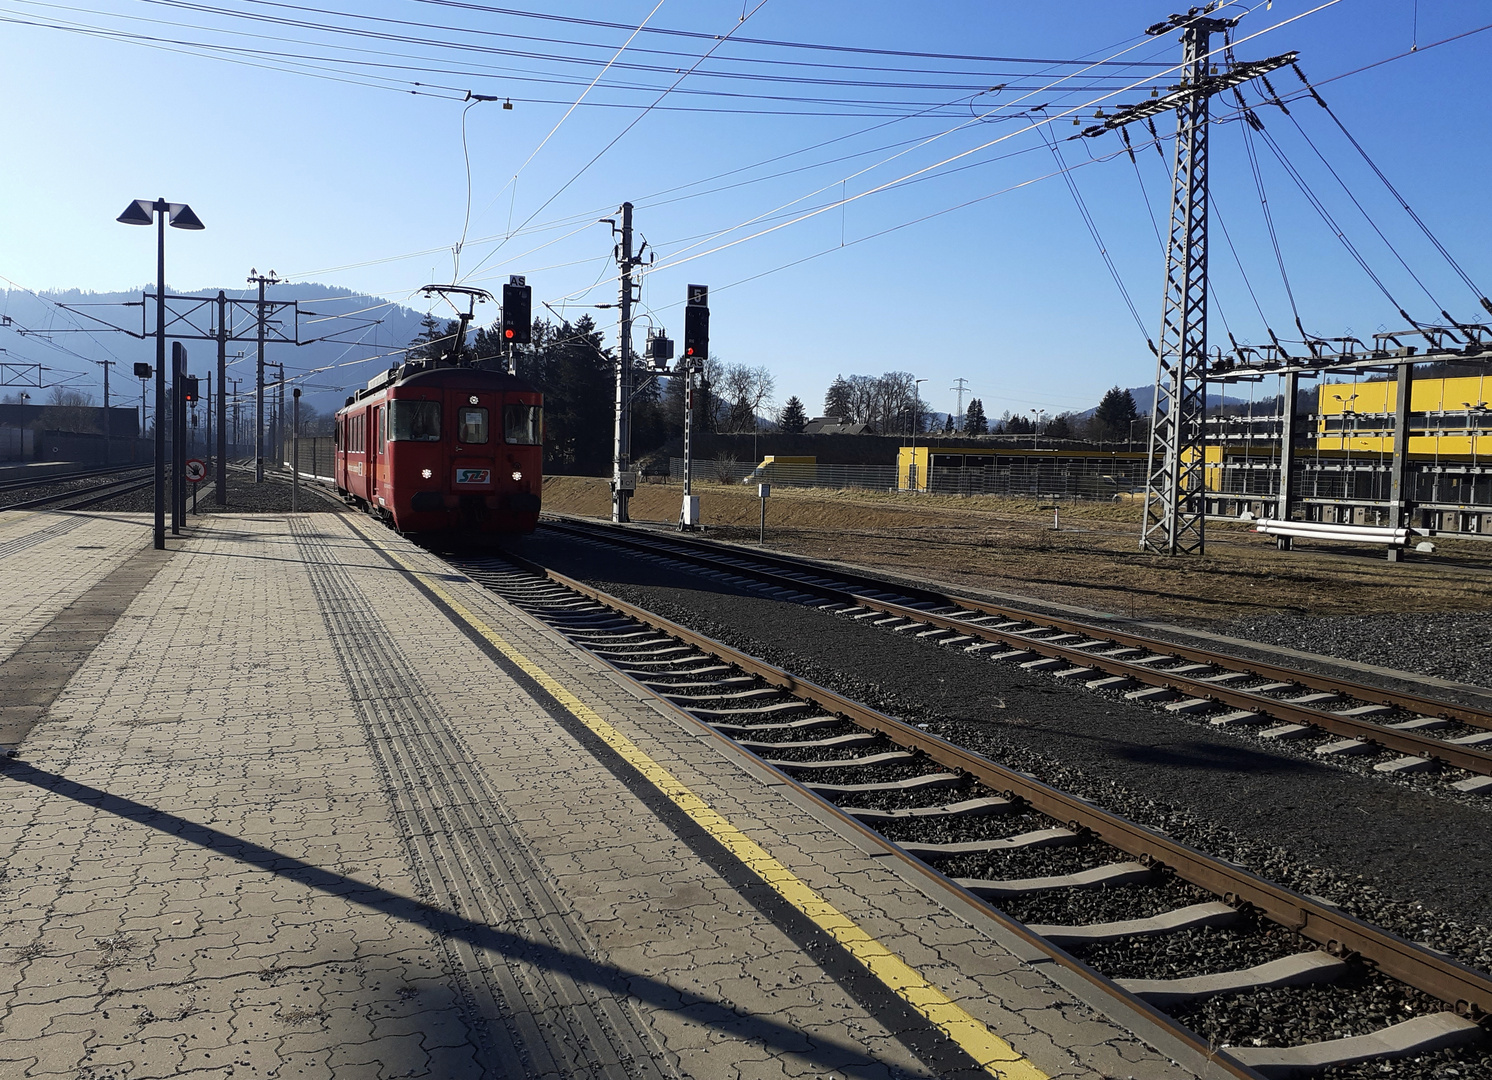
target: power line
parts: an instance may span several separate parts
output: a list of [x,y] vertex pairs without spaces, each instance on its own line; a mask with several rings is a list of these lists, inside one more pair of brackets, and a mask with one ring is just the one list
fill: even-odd
[[[525,219],[520,228],[527,225],[565,191],[658,105],[671,92],[717,49],[723,45],[731,36],[765,5],[768,0],[759,0],[756,6],[741,16],[736,26],[724,35],[716,38],[714,44],[687,70],[679,74],[678,78],[632,120]],[[478,268],[502,248],[500,243],[474,270]],[[664,0],[659,0],[660,7]]]

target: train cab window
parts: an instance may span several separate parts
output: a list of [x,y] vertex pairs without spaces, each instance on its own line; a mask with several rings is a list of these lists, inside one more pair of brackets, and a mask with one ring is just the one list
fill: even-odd
[[441,437],[441,404],[435,401],[397,400],[389,403],[388,437],[396,441],[439,441]]
[[459,417],[457,440],[463,444],[486,444],[489,440],[489,416],[487,408],[462,405],[457,412]]
[[381,405],[377,411],[377,451],[380,455],[385,452],[389,436],[388,405]]
[[537,445],[542,442],[541,407],[533,405],[507,404],[504,410],[504,438],[507,443],[525,445]]

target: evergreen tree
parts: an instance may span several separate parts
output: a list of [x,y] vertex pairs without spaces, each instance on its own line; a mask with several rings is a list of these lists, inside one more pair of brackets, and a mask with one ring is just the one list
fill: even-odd
[[534,322],[532,343],[516,354],[517,375],[537,386],[544,395],[545,439],[545,472],[558,474],[607,475],[611,469],[615,358],[601,346],[601,336],[589,314],[572,323]]
[[853,393],[849,383],[842,375],[838,375],[826,392],[824,403],[824,416],[835,417],[848,422],[853,419],[854,409],[852,397]]
[[964,433],[970,435],[982,435],[988,433],[988,424],[981,398],[974,398],[969,402],[964,419]]
[[782,432],[795,434],[804,432],[808,419],[803,404],[796,395],[788,397],[777,419],[778,425]]
[[1129,438],[1132,423],[1138,419],[1138,410],[1130,391],[1115,386],[1105,394],[1093,415],[1094,434],[1103,439],[1114,440],[1124,440]]
[[[451,356],[460,325],[458,319],[443,323],[433,315],[427,313],[422,320],[420,333],[411,341],[405,353],[407,360],[424,359],[445,359]],[[470,359],[472,354],[470,345],[464,342],[455,348],[455,358],[458,362]]]

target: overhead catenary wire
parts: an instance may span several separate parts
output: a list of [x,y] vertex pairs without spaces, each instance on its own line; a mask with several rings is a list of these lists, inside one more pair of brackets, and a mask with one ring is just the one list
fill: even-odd
[[1296,167],[1266,128],[1261,126],[1258,131],[1286,172],[1352,258],[1396,310],[1401,317],[1412,326],[1419,328],[1421,324],[1410,316],[1381,278],[1373,269]]
[[[528,224],[567,190],[659,104],[702,63],[720,47],[742,26],[766,4],[768,0],[758,0],[756,6],[741,16],[737,24],[724,35],[717,38],[715,43],[695,64],[681,74],[619,132],[538,206],[520,226]],[[499,244],[483,261],[494,256],[503,245]],[[659,0],[660,7],[663,0]]]
[[[1077,106],[1061,110],[1052,116],[955,154],[898,178],[856,193],[843,199],[846,204],[877,194],[908,180],[940,168],[1029,131],[1038,124],[1047,124],[1093,107],[1135,87],[1124,87]],[[711,249],[675,259],[651,268],[654,272],[730,248],[809,219],[829,209],[837,208],[840,203],[836,202],[822,209],[810,211],[791,220],[721,244]],[[1316,6],[1240,39],[1240,43],[1256,38],[1335,5],[1341,0],[1326,0]],[[722,232],[722,236],[753,223],[750,219],[742,225]],[[928,140],[930,142],[964,126],[960,125]],[[1210,51],[1204,59],[1222,52],[1222,48]],[[1173,64],[1169,70],[1180,70],[1184,64]],[[802,198],[812,197],[817,191]],[[904,156],[904,152],[893,157]],[[839,184],[837,179],[832,186]]]
[[1103,261],[1150,352],[1158,356],[1158,351],[1103,240],[1096,223],[1091,214],[1061,153],[1059,141],[1052,137],[1046,127],[1038,128],[1038,133],[1051,151],[1057,163],[1059,172],[1078,209],[1079,214],[1096,246]]
[[[1443,313],[1444,307],[1383,231],[1340,174],[1302,126],[1298,119],[1274,93],[1266,78],[1261,80],[1274,98],[1275,103],[1336,182],[1376,234],[1407,273],[1431,301],[1434,306]],[[1255,121],[1261,123],[1250,109],[1245,116],[1255,116]]]
[[1311,84],[1297,63],[1290,65],[1311,97],[1326,113],[1406,213],[1488,312],[1492,315],[1492,303],[1419,216],[1318,92]]

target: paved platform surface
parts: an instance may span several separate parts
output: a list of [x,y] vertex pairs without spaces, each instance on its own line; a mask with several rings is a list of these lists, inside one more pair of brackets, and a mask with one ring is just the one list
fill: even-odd
[[0,772],[0,1077],[639,1077],[1182,1077],[1191,1075],[1111,1021],[850,836],[747,761],[556,635],[377,524],[342,514],[216,516],[154,553],[143,516],[37,513],[0,516],[0,684],[29,686],[27,702],[0,713],[20,752]]

